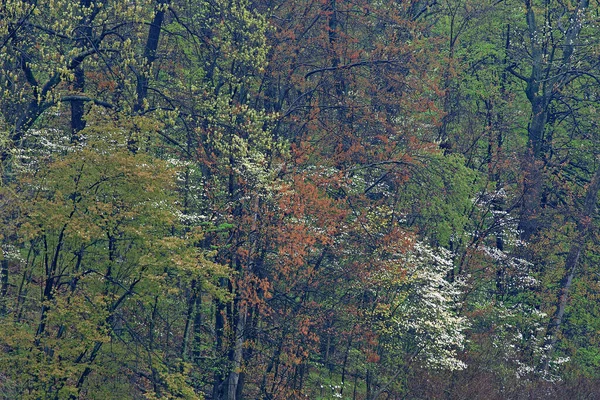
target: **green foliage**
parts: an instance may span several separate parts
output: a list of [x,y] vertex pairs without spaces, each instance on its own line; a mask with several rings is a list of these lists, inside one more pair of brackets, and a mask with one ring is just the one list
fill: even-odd
[[[208,260],[207,254],[193,244],[202,239],[201,231],[173,234],[181,231],[173,182],[177,171],[167,163],[144,153],[131,154],[119,128],[104,126],[103,133],[88,131],[89,141],[50,161],[45,167],[24,176],[19,183],[21,200],[19,230],[24,253],[29,251],[37,255],[23,266],[23,280],[40,282],[44,290],[41,297],[30,295],[17,298],[10,310],[16,319],[3,321],[15,331],[3,337],[3,345],[10,350],[4,353],[2,369],[34,377],[22,395],[36,398],[42,394],[63,397],[79,391],[78,379],[88,367],[101,376],[106,365],[95,366],[94,361],[102,345],[121,346],[116,330],[123,315],[134,311],[136,303],[151,304],[157,294],[177,290],[172,285],[172,276],[187,280],[198,279],[203,290],[223,299],[227,298],[217,284],[219,278],[227,275],[229,270]],[[159,378],[167,391],[195,398],[182,377],[161,363],[147,367],[164,369]]]
[[599,398],[600,336],[597,193],[593,191],[598,163],[598,23],[594,1],[463,0],[392,2],[371,1],[169,0],[45,1],[5,0],[0,7],[0,327],[0,397],[31,399],[172,398],[234,400],[238,397],[280,399],[309,398],[521,398]]
[[478,194],[481,189],[481,177],[475,172],[465,166],[464,158],[457,154],[446,156],[435,154],[423,154],[419,159],[422,163],[404,188],[400,205],[400,209],[409,226],[414,225],[435,244],[443,247],[458,246],[467,239],[473,229],[472,222],[469,218],[473,208],[473,200]]

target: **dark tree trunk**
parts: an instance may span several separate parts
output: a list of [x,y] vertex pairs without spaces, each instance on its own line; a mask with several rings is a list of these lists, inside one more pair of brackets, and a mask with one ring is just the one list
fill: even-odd
[[165,6],[170,1],[166,0],[159,0],[155,12],[153,20],[150,26],[144,51],[145,69],[138,74],[136,91],[137,97],[137,101],[134,107],[134,111],[138,113],[144,110],[144,102],[147,97],[149,85],[149,70],[156,59],[157,52],[165,11]]
[[[74,143],[78,141],[79,137],[78,133],[85,128],[84,111],[84,105],[85,101],[81,99],[76,99],[71,101],[71,142]],[[84,18],[83,19],[78,34],[83,38],[77,41],[77,46],[84,50],[91,45],[93,31],[92,30],[91,24],[95,16],[101,8],[94,8],[92,14]],[[74,69],[74,79],[72,83],[73,91],[79,94],[83,94],[85,91],[85,71],[83,65],[81,64]],[[81,7],[89,8],[91,4],[91,0],[81,0],[80,3]]]

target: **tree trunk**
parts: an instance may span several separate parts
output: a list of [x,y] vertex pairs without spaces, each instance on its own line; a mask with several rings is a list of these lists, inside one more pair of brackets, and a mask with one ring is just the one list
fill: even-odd
[[543,177],[540,162],[542,155],[544,132],[548,116],[548,108],[552,95],[552,90],[544,80],[544,67],[542,50],[537,39],[537,33],[538,29],[531,1],[527,0],[527,20],[532,59],[531,73],[526,82],[527,84],[525,91],[531,106],[531,115],[528,127],[528,145],[523,158],[524,162],[522,170],[524,174],[523,193],[523,201],[519,224],[522,240],[528,240],[537,233],[540,208],[540,200],[543,184]]
[[162,25],[164,18],[164,6],[168,4],[168,1],[164,0],[159,0],[156,8],[153,20],[150,26],[144,51],[145,67],[146,70],[142,71],[138,74],[136,91],[137,97],[137,101],[134,107],[134,112],[138,113],[144,110],[144,102],[147,97],[149,85],[149,70],[156,59],[156,54],[158,47]]
[[[223,345],[225,322],[224,314],[225,310],[225,304],[216,298],[215,303],[215,352],[216,356],[222,359],[221,355],[223,351]],[[224,380],[222,368],[225,366],[220,366],[220,368],[216,368],[213,379],[212,399],[217,400],[223,398],[222,393]],[[227,287],[223,277],[220,281],[221,287]]]
[[[529,36],[531,60],[531,72],[528,78],[515,74],[527,84],[525,92],[531,105],[531,117],[528,128],[528,148],[524,158],[523,170],[525,175],[523,198],[519,227],[522,232],[522,240],[528,240],[538,232],[543,182],[543,174],[540,165],[544,158],[545,127],[549,116],[549,107],[555,95],[559,94],[569,80],[568,72],[573,64],[572,56],[579,41],[579,37],[583,24],[582,19],[584,12],[589,6],[589,0],[580,0],[569,18],[570,23],[566,30],[565,37],[561,43],[553,44],[548,48],[539,37],[541,33],[540,27],[545,24],[550,25],[551,21],[545,20],[538,24],[532,0],[525,0],[526,18]],[[562,56],[560,60],[553,59],[559,46],[562,50]]]
[[4,315],[6,312],[8,299],[7,298],[9,279],[8,261],[4,255],[0,253],[1,260],[0,261],[0,315]]
[[243,344],[245,340],[247,313],[247,307],[245,304],[241,304],[238,309],[237,314],[237,322],[235,330],[235,335],[233,353],[231,370],[228,379],[227,400],[236,400],[239,380],[243,359]]
[[596,206],[598,198],[598,192],[600,189],[600,165],[596,171],[587,189],[585,200],[582,212],[577,221],[577,230],[576,237],[572,243],[565,261],[564,275],[560,283],[560,287],[556,302],[556,310],[552,319],[547,329],[546,340],[546,351],[544,361],[544,371],[548,371],[551,358],[558,340],[558,334],[562,324],[568,299],[569,292],[575,273],[577,264],[580,256],[585,247],[591,231],[592,220],[596,211]]
[[[74,143],[78,142],[79,138],[78,133],[85,128],[84,111],[84,100],[78,99],[71,101],[71,142]],[[91,15],[84,17],[81,23],[79,35],[82,39],[77,40],[77,46],[83,49],[87,48],[91,44],[93,32],[91,26],[93,20],[99,11],[100,7],[95,7]],[[74,70],[73,91],[79,94],[85,93],[85,73],[83,65],[79,64]],[[89,8],[91,4],[91,0],[80,0],[80,7]]]
[[543,185],[543,172],[538,158],[536,158],[531,147],[529,147],[524,156],[524,160],[522,168],[524,182],[523,183],[523,197],[518,228],[521,232],[521,239],[528,241],[538,232],[539,226],[539,218],[541,210],[541,197]]
[[[79,141],[78,133],[85,128],[84,111],[84,100],[71,100],[71,142],[75,143]],[[85,76],[83,67],[81,65],[75,69],[74,73],[73,90],[79,93],[83,93],[85,89]]]

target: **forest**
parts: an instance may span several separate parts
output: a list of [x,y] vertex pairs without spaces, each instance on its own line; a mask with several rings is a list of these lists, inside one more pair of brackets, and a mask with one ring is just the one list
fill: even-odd
[[600,184],[600,4],[598,0],[4,0],[0,1],[0,399],[205,399],[209,400],[600,399],[600,216],[597,211]]

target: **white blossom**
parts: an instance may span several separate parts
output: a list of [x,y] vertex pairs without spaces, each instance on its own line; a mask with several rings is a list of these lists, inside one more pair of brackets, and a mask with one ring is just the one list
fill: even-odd
[[395,302],[392,306],[393,313],[388,316],[386,328],[382,329],[384,336],[384,345],[391,350],[409,347],[416,357],[423,361],[428,367],[455,370],[464,369],[467,365],[458,358],[458,351],[463,349],[466,340],[464,331],[468,326],[467,320],[456,311],[460,305],[460,298],[465,285],[464,279],[456,279],[452,282],[447,279],[448,272],[453,268],[453,255],[450,251],[440,248],[435,249],[421,242],[416,242],[410,251],[401,255],[395,261],[399,268],[406,271],[406,276],[399,280],[394,275],[395,269],[391,268],[375,277],[382,285],[396,291]]

